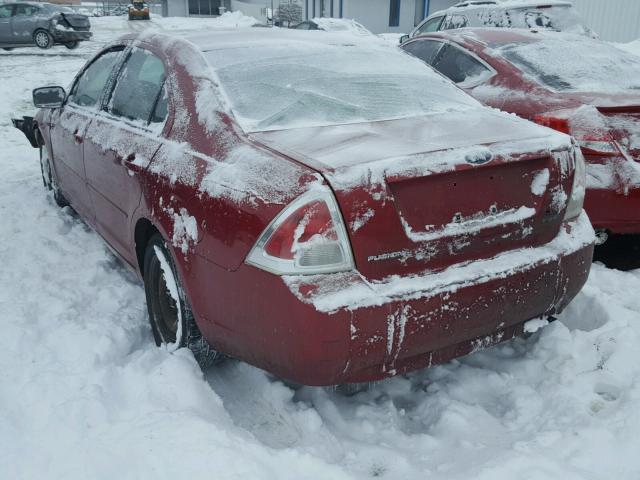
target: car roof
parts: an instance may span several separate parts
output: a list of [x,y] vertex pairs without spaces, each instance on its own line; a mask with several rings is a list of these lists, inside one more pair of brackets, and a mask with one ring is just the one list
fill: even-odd
[[554,38],[563,39],[575,38],[577,34],[564,32],[560,32],[544,29],[523,29],[513,28],[507,29],[480,27],[464,28],[429,33],[421,35],[415,38],[430,37],[437,37],[447,38],[459,43],[464,43],[468,41],[473,41],[485,45],[496,47],[509,44],[520,43],[534,43],[541,40]]
[[471,10],[497,8],[504,9],[508,8],[513,9],[523,8],[544,7],[564,6],[569,7],[573,6],[572,2],[565,0],[474,0],[460,2],[450,7],[433,13],[428,18],[444,15],[450,13],[458,13]]
[[332,45],[339,46],[353,45],[366,46],[376,45],[386,47],[388,43],[381,39],[360,36],[348,31],[342,32],[331,32],[319,30],[308,31],[304,30],[281,28],[261,29],[241,28],[223,29],[189,33],[184,38],[194,44],[203,52],[214,50],[235,48],[247,46],[279,46],[288,47],[300,43],[322,46]]

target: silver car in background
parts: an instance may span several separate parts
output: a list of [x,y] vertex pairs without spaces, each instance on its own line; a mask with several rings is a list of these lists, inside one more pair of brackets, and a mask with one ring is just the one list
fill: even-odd
[[468,27],[518,28],[533,29],[546,29],[584,35],[594,38],[595,34],[583,24],[571,1],[561,0],[467,0],[459,3],[447,9],[431,14],[408,35],[401,37],[400,44],[420,34]]
[[50,48],[54,45],[64,45],[70,49],[76,48],[80,42],[91,38],[89,17],[76,13],[69,7],[45,3],[21,2],[19,3],[0,4],[0,47],[9,50],[16,47],[35,46],[45,49]]

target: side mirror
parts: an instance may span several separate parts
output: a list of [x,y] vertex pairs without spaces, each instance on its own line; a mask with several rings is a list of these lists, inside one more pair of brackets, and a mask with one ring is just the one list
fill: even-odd
[[57,86],[52,86],[50,87],[42,87],[33,90],[33,102],[36,108],[57,108],[61,107],[65,99],[66,95],[64,88]]
[[399,40],[399,43],[402,44],[409,40],[409,35],[405,35],[407,34],[403,35],[402,35]]

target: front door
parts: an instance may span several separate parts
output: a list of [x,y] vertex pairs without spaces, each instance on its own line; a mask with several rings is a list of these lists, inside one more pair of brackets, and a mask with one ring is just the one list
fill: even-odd
[[65,196],[77,212],[89,223],[93,223],[93,210],[86,183],[84,163],[84,143],[87,131],[96,114],[105,87],[116,63],[120,57],[121,49],[115,49],[104,53],[92,62],[77,78],[68,96],[64,106],[55,113],[52,119],[51,140],[57,180]]
[[17,4],[15,7],[14,14],[11,21],[12,36],[15,43],[24,44],[29,44],[33,43],[33,35],[36,23],[36,18],[40,10],[39,6],[27,4]]
[[0,44],[12,44],[11,23],[11,18],[13,10],[13,5],[0,5]]
[[147,166],[163,142],[159,134],[166,116],[167,100],[163,87],[165,72],[162,60],[145,50],[134,47],[119,74],[106,108],[95,117],[86,136],[84,157],[88,187],[94,208],[97,230],[120,255],[135,266],[136,257],[132,234],[131,218],[141,200],[141,189],[138,172]]

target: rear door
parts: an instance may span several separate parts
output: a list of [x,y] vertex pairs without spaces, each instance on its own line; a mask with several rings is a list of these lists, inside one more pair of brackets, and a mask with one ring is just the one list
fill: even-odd
[[40,10],[39,6],[27,4],[17,4],[15,7],[14,14],[11,21],[11,25],[12,37],[15,43],[25,44],[29,44],[33,43],[33,34],[36,24],[36,20]]
[[12,44],[11,24],[11,20],[13,9],[13,5],[0,5],[0,43],[8,44]]
[[130,223],[132,215],[140,203],[141,189],[138,172],[147,167],[163,141],[160,134],[166,118],[168,100],[164,86],[165,70],[162,60],[150,52],[140,48],[133,48],[120,71],[105,106],[92,122],[86,135],[85,148],[85,164],[88,187],[94,209],[97,230],[118,253],[132,264],[136,261]]
[[53,113],[50,132],[55,167],[59,184],[66,197],[82,217],[86,219],[89,223],[93,223],[93,210],[87,189],[83,157],[85,135],[88,127],[92,121],[99,106],[106,85],[120,59],[121,53],[124,47],[118,47],[105,52],[92,61],[75,80],[64,106]]

